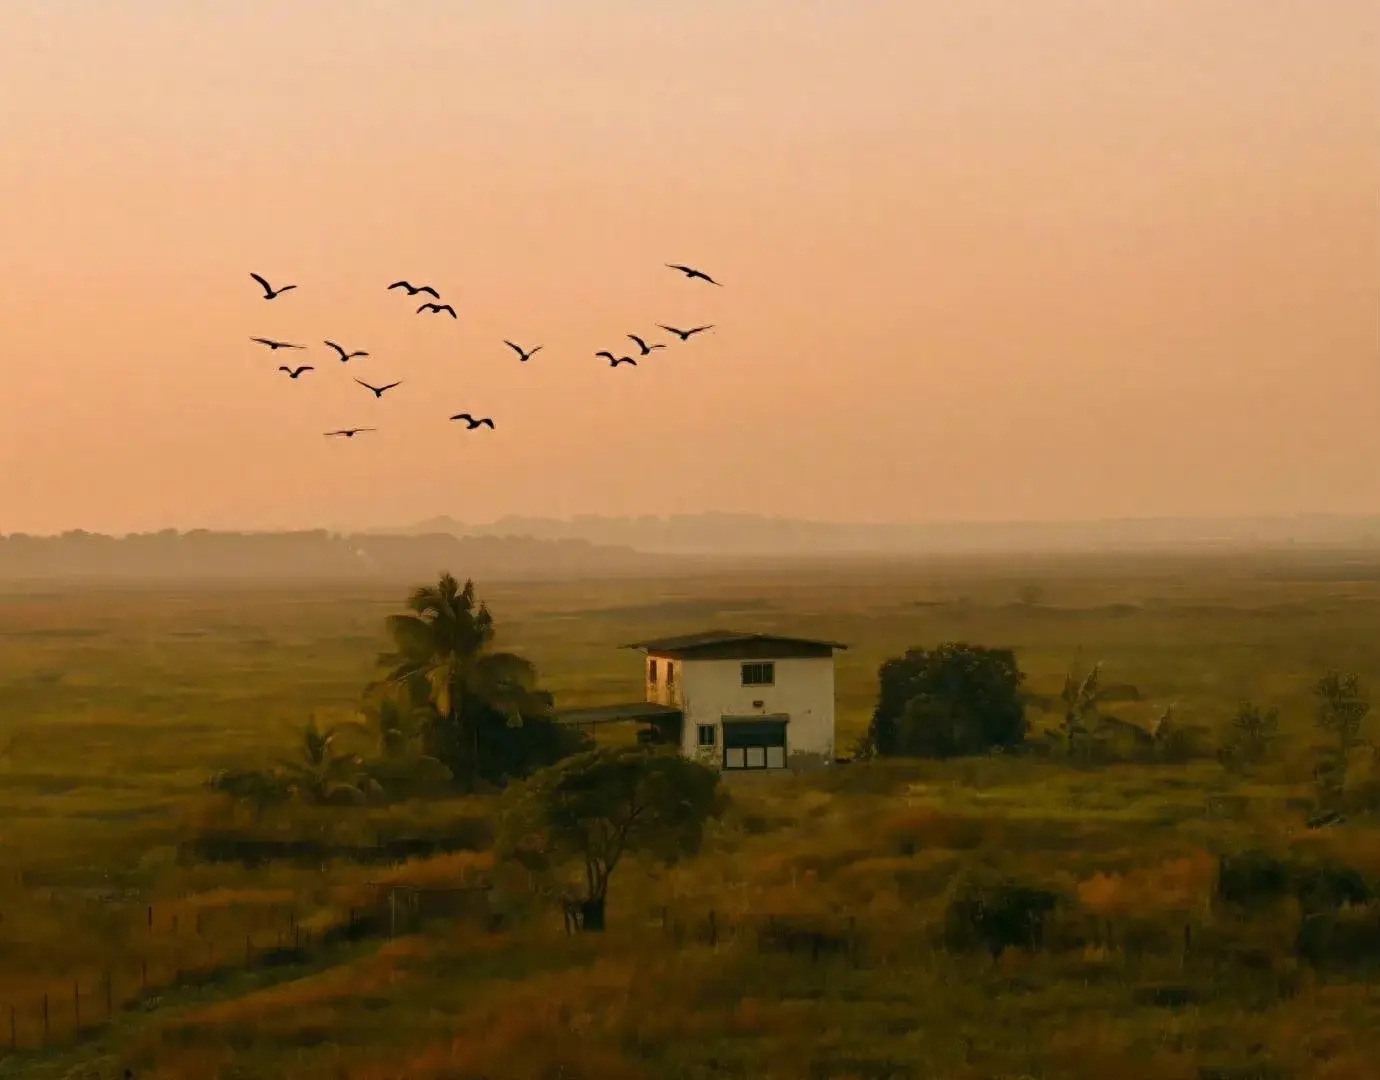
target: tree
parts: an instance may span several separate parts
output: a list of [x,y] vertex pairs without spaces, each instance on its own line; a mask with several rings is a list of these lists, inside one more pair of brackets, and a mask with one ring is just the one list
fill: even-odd
[[1175,707],[1172,703],[1166,707],[1150,731],[1152,756],[1159,761],[1172,764],[1182,764],[1203,753],[1209,732],[1203,725],[1184,724],[1175,714]]
[[335,752],[334,747],[340,729],[336,727],[319,730],[313,718],[303,729],[297,757],[284,761],[284,778],[300,796],[310,802],[321,804],[364,801],[368,796],[380,793],[380,787],[365,772],[362,759],[355,753]]
[[1055,731],[1046,733],[1070,756],[1086,759],[1092,755],[1096,741],[1110,734],[1112,730],[1124,730],[1124,725],[1106,714],[1104,706],[1113,702],[1138,701],[1141,697],[1139,690],[1130,684],[1102,685],[1100,661],[1084,672],[1076,660],[1067,671],[1064,685],[1056,701],[1062,712],[1060,723]]
[[408,613],[390,616],[386,625],[395,648],[379,658],[388,669],[383,682],[412,695],[422,687],[437,716],[428,740],[430,753],[464,776],[471,792],[484,772],[480,733],[498,727],[520,727],[527,721],[548,718],[553,698],[536,687],[536,670],[528,660],[514,653],[489,651],[495,636],[494,622],[485,604],[476,602],[474,583],[468,579],[462,589],[454,576],[445,572],[434,586],[417,587],[407,600]]
[[984,753],[996,747],[1008,748],[1020,744],[1027,729],[1020,687],[1024,680],[1012,651],[950,642],[931,650],[911,648],[901,657],[887,660],[879,669],[878,699],[868,731],[868,745],[878,755],[949,757]]
[[1315,771],[1321,801],[1327,809],[1339,809],[1346,795],[1349,775],[1354,758],[1363,755],[1374,759],[1375,749],[1362,734],[1362,726],[1372,706],[1357,674],[1329,671],[1314,685],[1314,695],[1317,701],[1315,723],[1317,727],[1335,736],[1335,745],[1323,749],[1322,758]]
[[385,684],[374,688],[360,709],[363,720],[378,748],[379,757],[365,764],[366,772],[390,795],[412,796],[436,789],[453,782],[453,771],[430,752],[430,739],[435,727],[436,711],[427,699],[425,687],[414,682],[400,687]]
[[1278,736],[1279,712],[1277,706],[1265,710],[1253,702],[1243,700],[1230,722],[1227,738],[1219,755],[1223,764],[1230,768],[1257,764],[1265,760]]
[[619,864],[629,854],[642,853],[667,864],[698,851],[706,824],[721,813],[724,805],[717,771],[669,751],[634,746],[588,750],[536,773],[527,783],[510,789],[499,826],[496,849],[500,861],[523,866],[548,896],[557,893],[562,872],[574,867],[581,871],[580,926],[589,931],[603,930],[609,881]]

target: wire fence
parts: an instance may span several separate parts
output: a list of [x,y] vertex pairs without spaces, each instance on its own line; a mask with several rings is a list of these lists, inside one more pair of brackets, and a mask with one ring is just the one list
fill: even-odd
[[213,984],[249,972],[308,965],[328,950],[346,943],[410,933],[431,917],[487,916],[487,884],[440,888],[387,883],[369,886],[374,894],[360,905],[315,911],[303,921],[291,905],[252,911],[256,928],[232,932],[212,926],[199,909],[189,920],[183,912],[159,919],[157,906],[148,906],[140,932],[121,943],[121,955],[102,965],[91,965],[85,974],[32,980],[44,990],[0,1001],[0,1056],[50,1047],[80,1039],[131,1011],[157,1009],[169,993]]

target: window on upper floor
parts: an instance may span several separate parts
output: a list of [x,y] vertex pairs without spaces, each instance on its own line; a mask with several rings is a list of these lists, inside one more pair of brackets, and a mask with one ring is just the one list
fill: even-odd
[[741,664],[741,685],[745,687],[750,686],[774,686],[774,670],[775,666],[773,662],[751,662]]
[[673,664],[668,661],[666,665],[665,674],[665,684],[668,690],[674,689],[675,683],[675,669]]
[[656,659],[650,659],[648,663],[648,681],[654,686],[658,680],[658,663]]

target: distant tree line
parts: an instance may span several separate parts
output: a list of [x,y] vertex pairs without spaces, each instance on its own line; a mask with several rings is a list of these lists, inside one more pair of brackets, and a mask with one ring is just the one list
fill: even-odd
[[261,532],[177,531],[172,529],[118,537],[76,530],[54,536],[0,535],[0,579],[81,577],[150,579],[274,577],[294,580],[375,576],[411,577],[460,559],[490,575],[520,569],[525,573],[564,573],[595,570],[620,573],[664,565],[665,559],[624,548],[598,547],[581,540],[548,540],[522,536],[457,537],[444,534],[417,535],[341,534],[320,530]]
[[[932,649],[913,648],[879,666],[877,703],[857,756],[948,758],[997,753],[1057,755],[1083,763],[1135,760],[1177,763],[1214,755],[1227,769],[1249,769],[1269,761],[1279,736],[1279,710],[1243,701],[1215,747],[1205,727],[1183,723],[1169,706],[1149,729],[1116,716],[1107,706],[1144,699],[1136,686],[1102,682],[1100,665],[1071,665],[1059,695],[1030,693],[1013,651],[949,641]],[[1357,674],[1330,671],[1314,684],[1315,728],[1326,735],[1314,772],[1320,821],[1380,807],[1380,747],[1363,733],[1371,704]],[[1030,708],[1057,716],[1039,740],[1031,740]]]

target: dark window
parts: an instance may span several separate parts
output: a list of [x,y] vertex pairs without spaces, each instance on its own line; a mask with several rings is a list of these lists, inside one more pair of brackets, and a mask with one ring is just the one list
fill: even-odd
[[674,688],[675,680],[675,670],[673,664],[668,661],[666,668],[666,677],[665,682],[668,689]]
[[702,747],[712,747],[716,745],[717,735],[716,725],[712,724],[699,724],[697,727],[697,733],[698,745]]
[[756,662],[741,664],[741,686],[767,686],[774,685],[774,663],[770,662]]
[[650,659],[648,666],[648,679],[651,684],[656,685],[658,676],[657,663],[656,659]]

